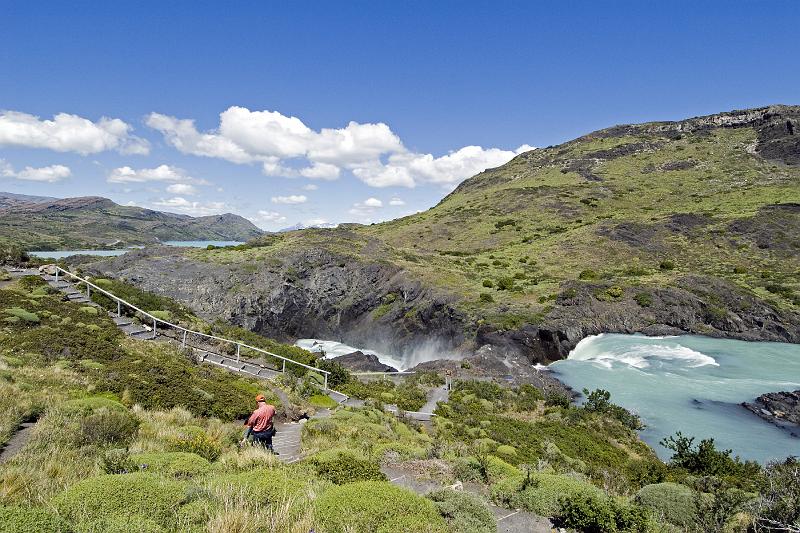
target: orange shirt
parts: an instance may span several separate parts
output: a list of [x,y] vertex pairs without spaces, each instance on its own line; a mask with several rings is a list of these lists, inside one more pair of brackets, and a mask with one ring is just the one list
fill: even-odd
[[254,432],[261,432],[272,427],[272,420],[276,411],[274,406],[262,402],[257,409],[251,414],[246,423],[247,426],[251,427]]

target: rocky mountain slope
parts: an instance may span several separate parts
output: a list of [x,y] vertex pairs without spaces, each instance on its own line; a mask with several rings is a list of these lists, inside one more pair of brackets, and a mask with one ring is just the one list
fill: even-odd
[[30,249],[69,249],[113,247],[156,243],[165,240],[247,240],[261,235],[262,231],[243,217],[231,214],[197,217],[161,212],[137,207],[121,206],[108,199],[100,197],[83,197],[60,199],[33,197],[28,198],[2,193],[0,199],[0,237]]
[[0,209],[18,206],[33,203],[38,203],[58,200],[56,198],[48,197],[36,196],[4,192],[0,192]]
[[284,339],[296,337],[337,338],[353,345],[367,345],[412,357],[450,351],[472,352],[488,344],[499,354],[523,355],[541,363],[564,357],[583,336],[601,332],[689,333],[800,343],[800,106],[774,106],[677,121],[611,127],[560,145],[531,151],[467,180],[430,211],[373,226],[343,225],[335,229],[314,229],[261,237],[242,250],[149,250],[98,263],[91,268],[126,278],[150,290],[179,298],[207,316],[220,316],[252,330]]

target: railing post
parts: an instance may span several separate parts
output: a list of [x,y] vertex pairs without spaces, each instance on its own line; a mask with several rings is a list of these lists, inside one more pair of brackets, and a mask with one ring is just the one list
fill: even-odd
[[236,350],[236,354],[237,362],[239,362],[240,358],[240,349],[241,345],[239,344],[236,345],[237,349]]
[[286,369],[286,361],[284,358],[282,361],[282,373],[285,373]]
[[58,267],[56,267],[55,272],[55,282],[57,286],[58,284],[59,276],[59,272]]
[[87,282],[87,298],[91,299],[90,298],[90,287]]
[[186,346],[187,331],[185,330],[184,329],[182,344],[182,348],[185,348]]
[[157,335],[157,322],[155,318],[153,320],[153,339],[155,339]]
[[118,299],[117,302],[117,315],[119,319],[121,316],[121,303]]
[[328,389],[328,373],[325,373],[324,376],[324,388],[323,390],[327,391]]

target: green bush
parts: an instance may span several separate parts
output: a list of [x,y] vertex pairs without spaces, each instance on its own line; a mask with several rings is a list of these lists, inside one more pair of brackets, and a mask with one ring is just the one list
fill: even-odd
[[594,294],[596,298],[601,301],[616,301],[622,298],[624,291],[622,287],[616,286],[612,286],[602,290],[598,291]]
[[19,307],[12,307],[4,310],[4,312],[11,316],[5,320],[11,322],[17,322],[21,321],[32,324],[38,324],[40,321],[40,317],[35,313],[31,312]]
[[86,531],[108,533],[164,533],[165,529],[156,521],[146,516],[140,515],[135,515],[131,516],[112,516],[99,518],[86,524],[82,529]]
[[492,295],[488,293],[481,293],[479,297],[479,301],[482,302],[487,303],[491,303],[495,301]]
[[578,495],[565,495],[560,501],[561,511],[555,522],[561,527],[571,528],[586,533],[603,533],[620,531],[639,532],[643,533],[648,531],[650,523],[648,514],[644,509],[633,506],[622,505],[609,498],[582,494]]
[[212,478],[211,482],[222,490],[229,490],[240,491],[249,497],[252,503],[259,505],[268,505],[281,504],[292,498],[298,497],[304,492],[311,481],[311,476],[299,469],[284,467],[258,468],[240,473],[223,475]]
[[660,270],[665,271],[671,270],[675,269],[676,265],[674,261],[670,260],[664,260],[660,262],[659,266]]
[[509,290],[509,291],[514,289],[514,278],[506,276],[504,277],[498,278],[497,283],[497,289],[500,290]]
[[209,461],[197,454],[184,452],[164,452],[160,453],[146,453],[131,455],[129,459],[139,470],[149,472],[157,473],[179,478],[194,477],[192,476],[201,475],[209,471],[210,467]]
[[589,269],[587,269],[580,272],[578,277],[582,280],[591,280],[595,279],[599,276],[598,275],[596,271]]
[[330,372],[328,379],[328,386],[331,388],[336,389],[349,382],[352,378],[350,372],[342,365],[333,359],[318,359],[316,363],[317,368]]
[[651,307],[653,302],[652,295],[647,292],[639,292],[634,296],[635,302],[642,307]]
[[569,476],[539,473],[530,473],[528,478],[520,475],[504,479],[492,487],[492,499],[499,503],[512,508],[521,508],[539,515],[551,517],[560,515],[561,509],[560,499],[565,496],[603,497],[602,491],[590,483]]
[[34,507],[12,507],[0,506],[0,530],[4,533],[28,533],[32,532],[41,533],[70,533],[72,530],[68,523],[59,517],[48,511],[42,508]]
[[159,525],[166,527],[174,526],[175,515],[180,506],[187,501],[186,486],[184,482],[165,479],[157,475],[148,473],[131,473],[133,474],[103,475],[86,479],[79,482],[54,498],[52,503],[61,516],[75,523],[84,523],[114,517],[138,517],[145,516]]
[[329,396],[324,394],[314,394],[308,398],[308,402],[313,406],[319,408],[324,408],[331,409],[336,407],[339,404]]
[[209,461],[214,461],[222,454],[222,446],[203,432],[198,434],[173,437],[169,442],[169,447],[171,451],[178,452],[185,452],[197,455]]
[[484,279],[482,283],[482,286],[486,288],[493,288],[494,286],[494,282],[490,279]]
[[677,526],[689,529],[694,523],[696,518],[696,510],[695,493],[689,487],[671,482],[666,482],[644,486],[637,494],[635,500],[637,504],[650,510],[654,516]]
[[88,397],[65,401],[62,405],[66,412],[88,414],[102,408],[115,411],[126,412],[128,411],[127,407],[118,401],[102,396],[92,396]]
[[425,495],[433,501],[439,513],[445,520],[449,531],[457,533],[493,533],[497,531],[497,525],[493,514],[481,498],[470,493],[456,491],[448,489],[442,489]]
[[439,514],[433,502],[404,489],[392,485],[387,482],[373,481],[364,481],[334,487],[322,493],[315,502],[315,513],[317,520],[327,533],[343,533],[351,531],[368,532],[379,530],[393,533],[407,531],[408,523],[425,524],[430,525],[430,531],[446,531],[445,522]]
[[138,430],[139,420],[128,411],[111,410],[107,408],[100,408],[90,414],[79,417],[78,423],[77,444],[82,445],[95,444],[99,445],[114,444],[124,444],[132,440]]
[[309,459],[319,477],[338,485],[361,481],[386,481],[386,477],[381,471],[378,463],[356,457],[354,454],[341,451],[332,456],[321,454]]

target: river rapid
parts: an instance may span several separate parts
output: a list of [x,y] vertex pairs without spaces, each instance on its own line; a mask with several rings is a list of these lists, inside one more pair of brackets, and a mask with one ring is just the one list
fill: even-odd
[[762,393],[800,389],[800,345],[716,339],[699,336],[647,337],[639,335],[603,334],[583,339],[565,360],[554,363],[548,367],[558,379],[577,390],[602,388],[612,392],[612,401],[640,415],[647,426],[640,436],[666,460],[672,453],[659,445],[661,439],[678,431],[698,439],[714,437],[718,448],[731,449],[742,458],[764,461],[800,454],[800,428],[786,429],[772,425],[741,407],[740,402],[751,401]]

